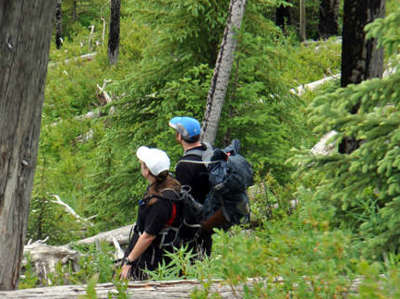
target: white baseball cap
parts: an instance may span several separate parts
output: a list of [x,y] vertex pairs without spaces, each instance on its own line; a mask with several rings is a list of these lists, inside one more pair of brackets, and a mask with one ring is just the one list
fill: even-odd
[[168,155],[163,151],[159,149],[155,148],[149,148],[145,146],[140,146],[137,151],[136,154],[139,160],[143,161],[147,167],[154,176],[158,176],[162,171],[169,170],[170,166],[170,161]]

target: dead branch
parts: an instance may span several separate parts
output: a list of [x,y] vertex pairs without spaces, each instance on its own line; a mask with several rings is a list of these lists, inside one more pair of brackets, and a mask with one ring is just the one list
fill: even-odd
[[111,82],[112,82],[112,80],[104,79],[103,84],[100,88],[100,85],[96,84],[98,90],[97,94],[98,100],[99,98],[100,105],[104,106],[105,105],[109,104],[112,102],[112,98],[111,97],[105,90],[106,85]]
[[53,195],[53,197],[57,200],[52,200],[51,202],[55,203],[64,207],[67,212],[75,218],[79,222],[93,226],[93,224],[87,219],[82,217],[75,212],[69,205],[62,201],[58,195]]

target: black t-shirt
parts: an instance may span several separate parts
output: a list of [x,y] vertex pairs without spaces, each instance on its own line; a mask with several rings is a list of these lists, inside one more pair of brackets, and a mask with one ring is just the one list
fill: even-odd
[[176,166],[175,172],[176,178],[182,185],[189,185],[191,188],[191,193],[195,200],[203,204],[206,196],[210,190],[208,170],[204,164],[200,164],[181,161],[183,160],[196,161],[201,161],[201,157],[189,153],[194,150],[200,150],[204,151],[208,148],[204,145],[202,145],[186,151],[185,155],[179,160]]
[[[139,202],[139,206],[138,215],[136,223],[137,232],[142,233],[146,232],[151,235],[155,235],[156,238],[141,256],[137,259],[137,267],[131,267],[132,271],[131,275],[136,279],[146,279],[148,278],[147,274],[143,272],[144,269],[155,270],[163,260],[164,260],[167,265],[171,260],[165,255],[165,251],[170,252],[174,252],[174,245],[160,247],[160,244],[162,237],[159,233],[165,228],[167,227],[168,221],[171,219],[173,203],[176,207],[176,217],[171,226],[178,227],[180,211],[179,205],[170,201],[177,195],[172,191],[166,191],[161,193],[162,198],[157,198],[152,205],[147,203],[155,197],[147,196]],[[174,236],[173,232],[164,237],[166,243],[174,241]],[[138,235],[135,242],[137,242]]]
[[[146,232],[151,235],[158,235],[161,230],[165,228],[172,215],[172,201],[166,199],[176,195],[171,191],[165,191],[163,195],[168,198],[159,198],[151,205],[147,204],[151,199],[151,197],[147,197],[147,198],[139,202],[139,206],[137,222],[138,228],[140,233]],[[176,218],[177,218],[179,211],[177,211]],[[175,219],[174,223],[178,220]]]

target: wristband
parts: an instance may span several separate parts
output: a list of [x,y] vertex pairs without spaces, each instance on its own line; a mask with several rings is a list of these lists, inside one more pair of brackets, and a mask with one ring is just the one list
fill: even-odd
[[132,266],[134,263],[134,261],[132,261],[127,258],[125,260],[125,264],[129,266]]

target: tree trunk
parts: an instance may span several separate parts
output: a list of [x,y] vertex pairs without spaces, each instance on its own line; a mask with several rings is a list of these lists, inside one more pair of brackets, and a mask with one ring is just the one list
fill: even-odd
[[210,89],[208,93],[205,115],[202,127],[203,132],[202,136],[202,140],[213,144],[217,135],[218,125],[228,85],[234,57],[234,53],[237,43],[236,34],[240,29],[242,20],[245,10],[246,0],[230,0],[229,14],[216,64],[211,82]]
[[35,0],[25,1],[0,1],[0,35],[2,40],[0,47],[0,190],[0,289],[14,289],[17,285],[29,210],[29,205],[36,162],[41,120],[41,113],[44,96],[44,90],[47,68],[52,26],[56,2]]
[[[383,48],[378,49],[376,39],[366,39],[366,35],[364,29],[367,24],[372,22],[377,18],[384,17],[385,13],[385,0],[356,0],[345,0],[344,5],[343,35],[342,50],[341,77],[341,86],[345,87],[349,84],[357,84],[365,80],[378,77],[381,78],[383,74]],[[349,154],[359,147],[362,141],[358,140],[352,136],[345,136],[339,145],[338,152]],[[350,113],[355,114],[359,111],[360,103],[357,103],[351,108]]]
[[60,49],[62,44],[62,0],[57,0],[56,5],[56,39],[56,45],[57,49]]
[[74,23],[77,19],[77,0],[73,0],[72,15],[72,16]]
[[109,62],[111,65],[116,64],[118,60],[119,50],[120,28],[120,6],[121,0],[111,0],[111,7],[110,24],[110,28],[108,44],[108,52]]
[[290,10],[289,6],[280,5],[280,6],[276,8],[275,19],[275,24],[281,28],[284,33],[287,25],[291,25],[291,21]]
[[339,6],[340,0],[321,0],[319,12],[320,15],[319,20],[319,35],[321,39],[326,39],[332,36],[338,35],[338,18]]
[[344,5],[343,38],[342,50],[341,79],[341,86],[344,87],[350,84],[357,84],[367,79],[378,77],[382,77],[383,71],[383,49],[377,49],[377,44],[376,39],[372,39],[366,40],[366,35],[364,31],[365,25],[372,22],[377,18],[384,17],[385,11],[385,0],[356,0],[345,0]]
[[306,39],[306,15],[305,4],[305,0],[300,0],[300,37],[302,41],[305,41]]

